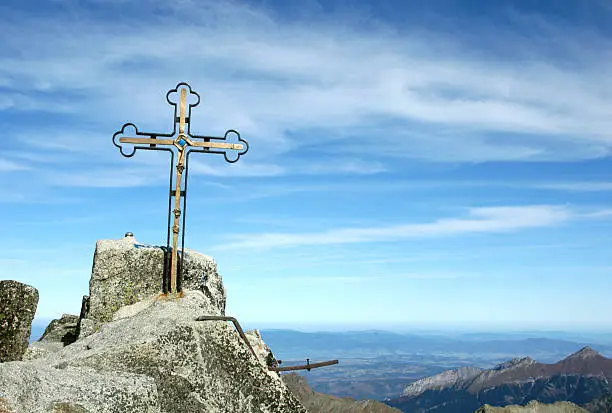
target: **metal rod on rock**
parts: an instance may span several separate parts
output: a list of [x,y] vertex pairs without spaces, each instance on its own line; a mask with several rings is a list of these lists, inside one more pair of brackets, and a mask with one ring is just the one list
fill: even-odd
[[195,321],[231,321],[234,325],[240,336],[244,341],[247,345],[251,352],[257,360],[257,356],[244,332],[236,318],[227,316],[198,316]]
[[287,371],[306,370],[310,371],[310,369],[338,364],[340,362],[337,360],[333,360],[316,363],[309,363],[309,359],[306,365],[297,366],[277,367],[270,367],[269,370],[278,372]]

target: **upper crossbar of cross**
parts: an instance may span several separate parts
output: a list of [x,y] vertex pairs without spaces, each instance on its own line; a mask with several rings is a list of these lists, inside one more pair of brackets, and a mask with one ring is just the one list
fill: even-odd
[[[176,175],[170,174],[170,188],[168,216],[167,246],[169,250],[170,234],[171,229],[173,234],[173,239],[170,260],[170,280],[167,280],[166,268],[164,265],[163,292],[181,292],[178,253],[178,239],[181,228],[179,219],[183,212],[182,239],[181,251],[184,251],[186,195],[189,155],[193,152],[216,153],[223,154],[227,162],[234,163],[249,150],[247,141],[241,138],[239,133],[232,129],[228,130],[223,137],[204,136],[191,134],[191,109],[199,104],[200,97],[187,83],[183,82],[167,93],[166,98],[169,104],[174,105],[174,128],[172,133],[158,133],[140,132],[133,123],[127,123],[123,125],[122,129],[113,135],[113,144],[120,149],[121,154],[126,157],[132,157],[137,150],[163,150],[172,152],[171,167],[176,166]],[[136,136],[126,136],[126,128],[133,128]],[[126,143],[134,145],[130,153],[124,150]],[[180,98],[178,102],[170,100],[180,91]],[[174,148],[178,151],[177,162],[174,166]],[[180,189],[185,170],[185,190]],[[187,103],[188,96],[196,98],[194,103]],[[235,142],[228,142],[228,136],[236,136]],[[171,209],[172,196],[175,198],[174,210]],[[172,213],[175,217],[172,227],[170,223]],[[175,178],[175,188],[171,188],[173,177]],[[181,196],[184,201],[182,212],[181,208]],[[227,156],[232,153],[236,158]],[[179,127],[178,134],[176,129],[177,123]]]

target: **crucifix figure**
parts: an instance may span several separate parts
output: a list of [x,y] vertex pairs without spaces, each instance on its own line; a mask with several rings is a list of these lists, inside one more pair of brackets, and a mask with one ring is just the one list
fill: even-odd
[[[158,133],[140,132],[133,123],[125,123],[121,129],[113,135],[113,144],[120,149],[121,154],[125,157],[132,157],[138,149],[167,151],[171,154],[170,177],[170,187],[168,205],[168,217],[167,242],[164,258],[164,270],[162,284],[163,295],[169,292],[182,295],[181,281],[182,277],[182,260],[184,253],[186,202],[189,155],[194,152],[223,154],[227,162],[234,163],[249,150],[247,141],[241,138],[238,132],[232,129],[228,130],[223,137],[202,136],[191,133],[191,109],[199,104],[200,96],[186,83],[182,82],[167,93],[166,98],[167,102],[174,106],[174,128],[172,133]],[[179,233],[181,236],[181,257],[178,250]],[[133,129],[135,136],[128,136],[127,128]],[[170,232],[172,232],[172,246],[170,249]],[[174,198],[174,209],[172,209],[172,198]],[[184,179],[184,189],[180,188]],[[176,153],[177,160],[175,165],[174,159]],[[131,144],[128,150],[125,144]],[[176,184],[173,189],[173,179]],[[181,210],[181,197],[183,201]],[[180,220],[182,214],[182,226]],[[228,139],[232,135],[232,140]]]

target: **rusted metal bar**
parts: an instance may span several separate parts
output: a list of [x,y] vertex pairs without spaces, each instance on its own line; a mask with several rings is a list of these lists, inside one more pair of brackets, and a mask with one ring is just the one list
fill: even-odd
[[280,367],[270,367],[269,370],[278,372],[287,371],[306,370],[310,371],[311,369],[338,364],[340,362],[337,360],[333,360],[316,363],[310,363],[309,359],[307,359],[307,364],[305,365],[294,366]]
[[225,316],[200,316],[195,319],[195,321],[231,321],[234,325],[240,336],[244,341],[247,345],[251,352],[255,356],[256,360],[258,358],[239,323],[237,319],[233,317]]

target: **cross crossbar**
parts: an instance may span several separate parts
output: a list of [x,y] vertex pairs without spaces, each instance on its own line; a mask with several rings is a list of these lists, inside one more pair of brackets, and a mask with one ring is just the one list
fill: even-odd
[[[248,150],[248,144],[246,140],[242,139],[237,131],[232,129],[227,130],[223,137],[205,136],[191,133],[191,109],[200,103],[200,97],[186,82],[182,82],[166,93],[166,99],[168,103],[174,106],[174,130],[170,133],[152,133],[139,131],[135,124],[127,123],[113,135],[113,144],[118,147],[123,157],[132,157],[137,150],[162,150],[171,152],[170,185],[170,193],[168,202],[167,253],[165,257],[162,291],[165,295],[169,292],[181,293],[182,259],[184,252],[186,208],[187,204],[187,184],[189,155],[193,152],[223,154],[227,162],[232,163],[237,162]],[[127,128],[134,128],[134,136],[127,136],[126,132]],[[179,257],[178,235],[181,234],[181,257]],[[236,142],[227,142],[228,136],[236,136]],[[188,97],[196,102],[192,103],[187,102]],[[131,151],[126,151],[127,145],[131,145]],[[172,248],[170,244],[170,236],[172,232]],[[174,208],[172,208],[172,198],[174,198]],[[175,154],[178,158],[175,165]],[[184,181],[184,189],[180,188]],[[173,175],[173,168],[177,170]],[[227,154],[233,154],[232,158]],[[182,215],[182,225],[180,220]]]
[[[148,138],[119,138],[120,143],[144,144],[165,145],[174,145],[175,141],[171,140]],[[238,150],[244,149],[244,145],[240,144],[223,143],[211,142],[193,142],[189,145],[195,147],[212,148],[216,148]]]

